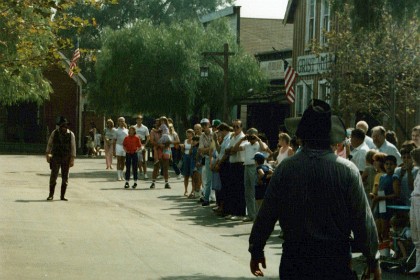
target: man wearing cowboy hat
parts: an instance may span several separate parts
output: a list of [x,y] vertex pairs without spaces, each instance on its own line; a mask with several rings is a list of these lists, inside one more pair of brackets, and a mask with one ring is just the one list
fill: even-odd
[[58,126],[51,134],[49,138],[46,150],[46,159],[50,166],[51,172],[49,184],[49,195],[47,200],[52,200],[53,198],[57,179],[60,168],[61,168],[62,179],[61,188],[61,194],[60,196],[61,200],[66,201],[65,195],[68,183],[69,170],[74,164],[74,160],[76,156],[76,145],[74,133],[68,129],[68,122],[66,118],[61,116],[58,120],[56,124]]
[[[303,146],[301,151],[283,161],[273,175],[256,219],[249,239],[251,258],[250,266],[252,274],[256,276],[263,276],[259,264],[265,268],[264,247],[278,219],[284,234],[283,250],[279,272],[282,280],[327,279],[356,279],[350,265],[352,248],[358,248],[366,258],[367,264],[366,274],[374,273],[374,279],[381,279],[381,272],[378,262],[379,256],[377,230],[364,190],[359,170],[352,162],[337,156],[332,152],[330,145],[344,140],[345,134],[344,126],[339,118],[332,115],[328,103],[314,99],[305,111],[297,127],[296,135],[302,142]],[[354,242],[349,238],[353,232]]]

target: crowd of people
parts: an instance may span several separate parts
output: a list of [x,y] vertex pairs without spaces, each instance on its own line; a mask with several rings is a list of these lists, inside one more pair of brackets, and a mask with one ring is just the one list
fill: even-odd
[[[280,183],[278,174],[297,184],[303,179],[304,174],[318,176],[312,171],[322,167],[331,182],[336,180],[329,177],[325,169],[327,165],[339,173],[338,169],[329,163],[332,159],[349,168],[348,161],[353,163],[349,170],[353,169],[358,171],[357,176],[350,179],[358,185],[358,177],[363,185],[367,206],[376,224],[375,228],[380,248],[388,247],[392,243],[397,258],[407,258],[410,244],[414,244],[417,251],[417,264],[412,273],[420,272],[420,175],[419,171],[420,157],[420,125],[412,128],[411,139],[399,143],[395,133],[387,130],[382,126],[373,127],[368,135],[369,128],[367,122],[361,120],[352,128],[345,130],[347,137],[337,143],[316,138],[323,133],[321,129],[314,130],[315,125],[300,126],[293,137],[284,131],[279,132],[277,146],[274,152],[270,149],[264,134],[254,128],[244,129],[241,120],[235,118],[230,125],[217,119],[211,121],[206,118],[185,131],[185,140],[182,141],[175,129],[172,119],[163,116],[155,120],[154,127],[149,130],[143,123],[143,115],[136,117],[136,124],[128,126],[123,117],[118,118],[117,128],[111,119],[107,119],[103,137],[106,165],[106,169],[113,169],[112,164],[113,157],[117,158],[117,181],[125,181],[124,188],[130,188],[130,179],[134,180],[132,188],[138,187],[138,179],[149,179],[146,161],[147,150],[151,151],[153,156],[153,167],[150,188],[155,188],[159,173],[164,178],[165,188],[170,189],[168,169],[172,168],[179,179],[184,178],[183,195],[188,199],[198,199],[203,207],[213,204],[214,213],[227,219],[251,222],[256,226],[260,210],[267,196],[267,189],[271,187],[271,192],[275,192],[275,184]],[[307,162],[326,159],[326,166],[295,162],[296,166],[292,165],[293,159],[301,158]],[[57,168],[54,166],[50,183],[50,195],[47,199],[53,199]],[[52,142],[61,140],[52,134],[47,151],[47,160],[51,162]],[[411,242],[391,242],[392,236],[404,237]],[[257,265],[263,261],[259,260],[253,263],[255,275],[262,273]],[[390,206],[404,206],[411,211],[397,211]],[[288,194],[299,202],[302,198],[294,197],[295,193],[292,189]],[[362,205],[356,205],[355,209],[360,212],[366,211]],[[281,213],[277,216],[265,210],[267,216],[281,218]],[[62,120],[63,133],[67,130],[66,122]],[[73,161],[72,148],[66,152]],[[296,213],[302,211],[289,205]],[[66,169],[74,164],[65,163]],[[324,135],[329,135],[331,126]],[[349,175],[343,171],[343,178]],[[273,177],[276,182],[269,184]],[[329,153],[334,154],[334,158],[330,158]],[[344,158],[340,162],[333,159]],[[287,165],[294,166],[291,170]],[[369,223],[369,216],[365,222]]]

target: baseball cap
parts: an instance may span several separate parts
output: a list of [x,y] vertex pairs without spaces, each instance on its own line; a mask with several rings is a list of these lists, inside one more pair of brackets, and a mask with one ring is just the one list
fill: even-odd
[[254,156],[255,157],[251,158],[255,160],[256,159],[265,159],[265,155],[263,153],[259,152],[258,152],[257,153],[256,152]]
[[205,123],[210,124],[210,123],[209,119],[205,118],[203,118],[202,120],[201,118],[200,124],[204,124]]
[[221,123],[221,120],[219,119],[214,119],[212,122],[212,126],[214,127],[218,127]]

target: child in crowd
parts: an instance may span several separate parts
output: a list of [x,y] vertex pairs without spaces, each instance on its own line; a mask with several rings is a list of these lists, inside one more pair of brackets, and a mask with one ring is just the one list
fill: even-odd
[[133,173],[134,183],[132,187],[133,189],[137,187],[138,173],[137,174],[138,162],[138,157],[137,153],[141,148],[141,142],[140,138],[136,134],[136,129],[134,125],[129,128],[128,136],[126,136],[123,142],[123,147],[126,154],[125,160],[126,168],[125,178],[126,182],[124,187],[129,189],[130,171],[132,167]]
[[161,136],[159,140],[158,139],[158,144],[162,144],[169,147],[171,140],[170,136],[169,135],[169,123],[167,118],[163,116],[160,119],[160,126],[158,129],[161,134]]
[[259,152],[257,152],[254,156],[255,163],[256,167],[257,177],[258,178],[257,183],[255,187],[255,196],[257,209],[257,213],[260,208],[262,204],[268,184],[270,180],[273,173],[273,171],[267,164],[263,164],[265,163],[265,157],[263,153]]
[[160,123],[159,132],[161,133],[161,137],[159,138],[158,143],[164,146],[162,150],[162,158],[166,160],[170,160],[172,156],[172,152],[170,146],[171,142],[172,142],[171,138],[169,134],[169,123],[167,118],[163,116],[160,119]]
[[394,172],[397,165],[397,160],[395,156],[391,155],[386,155],[384,163],[385,174],[380,177],[379,185],[377,195],[374,195],[372,201],[372,207],[377,208],[378,215],[377,224],[379,240],[386,243],[389,238],[390,221],[392,216],[395,212],[390,209],[386,206],[395,205],[400,201],[400,182],[397,175]]
[[200,171],[201,173],[201,165],[202,157],[198,151],[199,141],[200,137],[195,135],[192,139],[191,152],[191,169],[193,170],[192,181],[192,187],[194,195],[190,195],[189,198],[195,198],[200,196],[199,194],[200,190],[201,176]]
[[[376,174],[374,180],[372,191],[370,194],[371,199],[378,194],[379,182],[380,178],[385,172],[384,165],[386,154],[380,152],[376,152],[373,156],[373,165],[376,171]],[[374,208],[372,205],[372,210],[374,210]]]
[[413,244],[411,240],[411,231],[409,227],[409,218],[407,213],[402,213],[399,215],[395,215],[391,218],[390,222],[392,230],[391,229],[392,234],[392,238],[391,247],[395,253],[393,257],[396,259],[401,259],[405,260],[408,256],[408,252],[412,251]]
[[366,165],[365,169],[362,174],[362,178],[364,185],[365,191],[368,198],[370,205],[371,203],[369,193],[371,193],[373,189],[375,176],[376,176],[376,170],[373,164],[374,162],[373,157],[376,153],[376,151],[374,150],[369,150],[366,154],[365,158],[366,160]]

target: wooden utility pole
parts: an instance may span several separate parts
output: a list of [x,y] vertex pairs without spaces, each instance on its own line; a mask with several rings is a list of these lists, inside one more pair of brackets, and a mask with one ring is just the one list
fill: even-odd
[[[223,121],[228,121],[227,101],[228,93],[229,95],[228,88],[228,68],[229,56],[236,54],[233,52],[229,52],[229,47],[228,43],[224,43],[224,51],[222,52],[203,52],[202,55],[206,57],[208,56],[212,57],[219,66],[223,68],[224,74],[224,86],[223,105]],[[223,56],[223,62],[219,57],[219,56]]]

